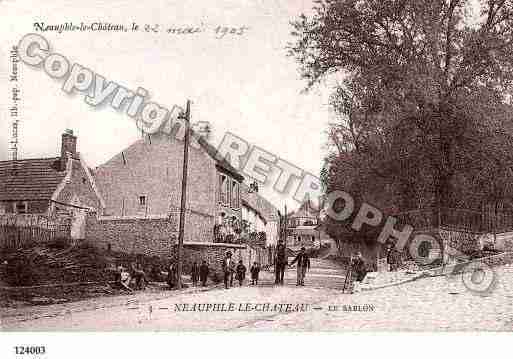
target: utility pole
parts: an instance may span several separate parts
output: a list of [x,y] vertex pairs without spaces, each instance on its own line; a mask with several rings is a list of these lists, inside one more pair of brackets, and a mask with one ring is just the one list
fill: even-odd
[[182,289],[182,283],[181,279],[183,259],[183,243],[185,219],[186,204],[187,182],[188,158],[188,153],[190,138],[189,128],[190,116],[190,100],[187,100],[185,116],[179,118],[184,119],[185,133],[184,144],[183,167],[182,179],[181,200],[180,212],[179,227],[178,247],[177,254],[177,289]]
[[287,242],[288,232],[287,234],[288,228],[288,222],[287,207],[285,203],[284,208],[285,213],[284,215],[285,219],[284,224],[284,240],[285,250],[287,247]]

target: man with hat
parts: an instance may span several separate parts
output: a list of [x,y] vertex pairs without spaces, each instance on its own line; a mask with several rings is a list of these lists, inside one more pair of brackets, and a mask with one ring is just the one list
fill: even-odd
[[285,244],[284,244],[282,239],[280,239],[276,248],[275,265],[275,284],[283,284],[284,282],[284,274],[285,268],[287,265],[287,260],[286,249]]
[[305,247],[302,247],[299,253],[291,263],[291,267],[293,264],[297,262],[297,286],[304,286],[304,280],[307,269],[309,270],[310,266],[310,260],[306,251]]
[[232,254],[229,250],[226,254],[226,256],[223,260],[222,264],[222,268],[224,276],[224,279],[225,289],[227,289],[233,285],[233,274],[235,270],[235,264],[232,258]]

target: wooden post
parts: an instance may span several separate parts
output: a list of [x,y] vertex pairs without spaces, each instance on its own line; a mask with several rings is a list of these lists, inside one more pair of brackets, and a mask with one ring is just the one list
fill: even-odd
[[285,210],[284,217],[284,243],[286,249],[287,247],[287,239],[288,235],[287,230],[288,226],[288,222],[287,207],[285,203],[284,208],[284,212]]
[[342,293],[345,293],[345,291],[347,287],[348,283],[350,285],[352,270],[352,254],[351,254],[349,259],[349,263],[346,270],[346,274],[343,288]]
[[499,201],[495,200],[494,211],[494,218],[493,233],[494,243],[494,247],[496,246],[497,238],[497,231],[498,213],[498,202]]
[[179,224],[179,235],[178,239],[177,262],[177,289],[182,289],[182,283],[181,279],[183,259],[183,245],[184,229],[185,219],[186,201],[187,181],[188,159],[188,154],[190,134],[189,131],[190,109],[190,102],[191,101],[187,100],[185,116],[183,117],[185,129],[184,147],[182,180],[181,197],[180,217]]
[[317,219],[317,226],[318,230],[317,228],[318,235],[319,249],[321,248],[321,231],[319,222]]

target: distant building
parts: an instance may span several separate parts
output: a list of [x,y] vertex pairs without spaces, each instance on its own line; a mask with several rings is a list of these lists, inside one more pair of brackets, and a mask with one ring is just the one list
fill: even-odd
[[322,226],[319,226],[320,223],[319,218],[320,211],[316,208],[309,199],[301,204],[301,206],[295,211],[287,215],[287,226],[288,230],[287,237],[287,247],[318,247],[323,241],[328,239],[328,237],[325,233]]
[[0,215],[11,214],[22,214],[43,215],[48,217],[67,216],[71,219],[71,236],[75,239],[82,239],[85,235],[85,225],[86,213],[90,211],[102,211],[105,204],[97,187],[93,176],[82,157],[77,151],[77,139],[72,130],[67,130],[62,136],[60,157],[0,161]]
[[249,233],[265,233],[265,246],[276,245],[278,238],[278,225],[279,219],[278,210],[273,205],[257,192],[258,191],[256,186],[247,186],[243,183],[241,186],[242,212],[242,220],[247,226],[246,231]]

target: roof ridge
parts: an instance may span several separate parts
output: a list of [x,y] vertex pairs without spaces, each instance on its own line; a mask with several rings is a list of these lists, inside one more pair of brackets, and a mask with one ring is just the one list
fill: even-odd
[[239,178],[241,182],[244,180],[244,177],[239,170],[232,166],[230,162],[220,155],[218,149],[213,146],[209,141],[204,138],[204,136],[198,135],[196,133],[193,129],[190,129],[191,133],[196,140],[208,155],[219,165],[226,170]]
[[27,161],[46,160],[53,160],[60,159],[60,156],[55,156],[57,157],[50,157],[32,158],[28,158],[12,160],[4,160],[0,161],[0,163],[15,162]]
[[35,158],[18,160],[0,161],[0,182],[3,184],[0,187],[0,200],[48,200],[57,186],[65,175],[65,171],[59,171],[57,166],[59,157],[48,157],[46,158]]

